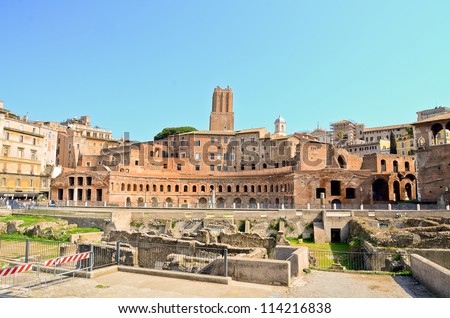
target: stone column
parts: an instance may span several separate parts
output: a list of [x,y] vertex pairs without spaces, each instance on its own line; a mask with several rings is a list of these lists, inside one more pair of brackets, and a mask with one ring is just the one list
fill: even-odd
[[284,232],[285,230],[285,222],[282,220],[280,220],[279,225],[279,232]]
[[246,220],[245,223],[244,232],[246,233],[250,233],[250,221]]

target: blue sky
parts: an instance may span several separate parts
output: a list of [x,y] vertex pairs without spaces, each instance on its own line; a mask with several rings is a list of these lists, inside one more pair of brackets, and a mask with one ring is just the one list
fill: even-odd
[[264,0],[228,1],[190,0],[66,1],[0,0],[0,99],[5,102],[5,107],[20,115],[28,113],[31,120],[61,121],[70,117],[90,115],[92,124],[111,129],[115,137],[128,130],[134,140],[149,140],[164,127],[189,125],[201,129],[208,129],[213,89],[217,86],[233,88],[234,96],[235,130],[265,126],[272,131],[275,118],[280,114],[286,119],[289,133],[314,129],[318,125],[327,128],[331,122],[347,119],[363,122],[370,127],[416,121],[416,111],[441,105],[450,107],[450,1],[345,1]]

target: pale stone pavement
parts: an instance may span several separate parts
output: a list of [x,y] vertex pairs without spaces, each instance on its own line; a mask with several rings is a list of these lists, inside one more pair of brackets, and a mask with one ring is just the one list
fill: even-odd
[[313,271],[312,272],[296,279],[290,287],[262,285],[232,281],[229,285],[202,282],[122,272],[116,272],[93,279],[75,278],[66,278],[51,283],[46,286],[41,284],[32,288],[29,295],[22,290],[0,291],[0,297],[65,298],[69,297],[84,298],[220,298],[269,298],[273,297],[314,298],[426,298],[435,297],[411,277],[368,274]]

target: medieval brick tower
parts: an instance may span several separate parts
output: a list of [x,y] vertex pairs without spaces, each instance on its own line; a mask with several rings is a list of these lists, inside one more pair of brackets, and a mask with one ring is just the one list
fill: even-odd
[[214,90],[212,101],[212,111],[210,115],[210,125],[209,130],[216,131],[234,131],[234,124],[233,101],[233,94],[231,88],[227,87],[228,88],[223,89],[218,86]]

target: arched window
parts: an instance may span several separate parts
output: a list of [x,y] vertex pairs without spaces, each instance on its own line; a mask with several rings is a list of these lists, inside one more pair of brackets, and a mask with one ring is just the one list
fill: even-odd
[[218,192],[223,192],[223,188],[222,185],[219,185],[218,190]]
[[188,192],[188,186],[186,185],[184,185],[183,190],[183,192]]
[[248,186],[246,185],[244,185],[244,192],[248,192]]
[[236,185],[236,191],[234,192],[239,192],[240,188],[239,185]]
[[156,192],[157,191],[157,187],[154,183],[153,185],[153,192]]
[[343,169],[347,168],[347,165],[345,160],[343,156],[340,155],[338,158],[339,167]]
[[162,185],[160,185],[160,192],[164,192],[164,186]]
[[167,188],[167,192],[171,192],[171,185],[168,185]]
[[232,188],[229,184],[227,187],[227,192],[231,192],[232,190]]
[[393,161],[393,170],[394,172],[398,172],[398,162],[397,161]]
[[260,184],[259,186],[258,184],[257,188],[257,192],[261,192],[261,188],[262,189]]
[[144,187],[143,184],[140,184],[139,186],[139,190],[140,192],[144,191]]
[[268,186],[266,185],[264,185],[264,192],[266,192],[267,194],[268,190]]
[[179,192],[179,185],[175,185],[175,192]]
[[251,185],[251,192],[255,192],[255,186],[253,185]]
[[146,186],[146,191],[149,192],[150,191],[150,187],[148,183]]
[[123,182],[121,185],[121,191],[125,191],[125,185]]
[[386,171],[386,162],[383,158],[383,160],[381,160],[381,171]]
[[405,164],[405,171],[409,172],[410,170],[410,165],[408,161],[406,161]]
[[196,193],[197,191],[197,187],[195,184],[192,188],[192,192]]
[[137,185],[135,184],[133,184],[133,191],[136,192],[137,190]]
[[201,192],[205,192],[206,189],[204,185],[202,185],[201,188]]
[[131,191],[131,184],[127,184],[127,191]]

